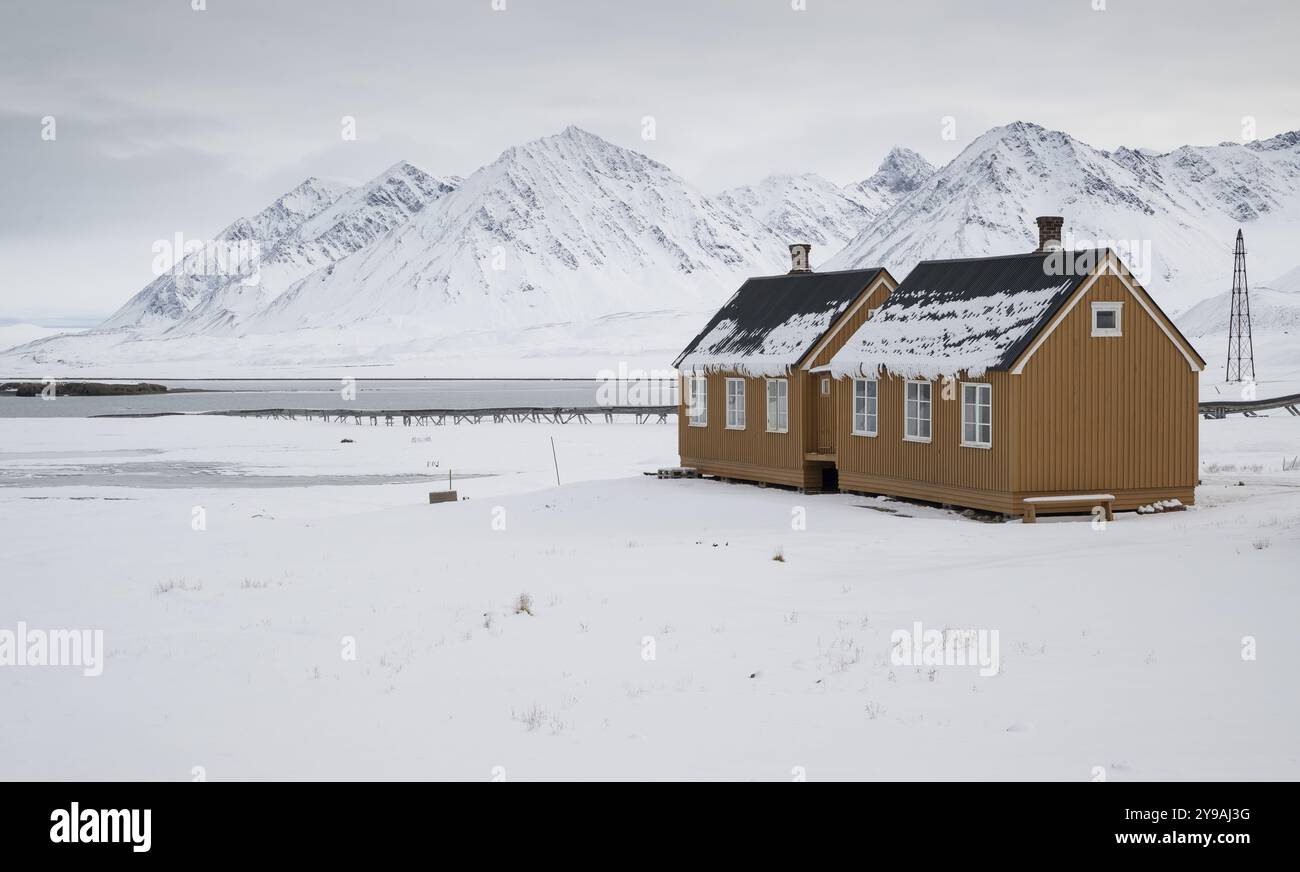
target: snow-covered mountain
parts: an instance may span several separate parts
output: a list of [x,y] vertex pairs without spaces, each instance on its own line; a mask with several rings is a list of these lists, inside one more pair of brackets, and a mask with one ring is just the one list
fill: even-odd
[[755,184],[737,187],[721,192],[716,198],[719,204],[736,214],[745,216],[771,228],[775,237],[792,242],[811,243],[814,266],[832,256],[882,210],[873,210],[852,197],[842,188],[814,173],[799,175],[772,175]]
[[875,216],[880,215],[892,208],[903,198],[917,189],[935,173],[935,168],[926,159],[916,152],[902,147],[895,147],[890,151],[872,176],[860,182],[845,187],[847,194]]
[[[1265,287],[1251,288],[1249,295],[1251,322],[1253,333],[1300,330],[1300,291],[1283,291]],[[1226,291],[1201,301],[1175,318],[1178,327],[1188,337],[1227,335],[1232,291]]]
[[[1300,392],[1300,268],[1294,268],[1272,280],[1249,283],[1249,306],[1258,396],[1279,396]],[[1229,318],[1231,303],[1231,277],[1229,272],[1226,290],[1205,299],[1174,317],[1177,326],[1193,342],[1209,365],[1200,378],[1202,397],[1219,396],[1240,392],[1242,386],[1225,384]],[[1247,239],[1247,269],[1252,274],[1251,245]]]
[[[1272,280],[1248,285],[1251,324],[1253,332],[1294,331],[1300,328],[1300,266]],[[1231,279],[1227,290],[1201,301],[1176,316],[1175,320],[1181,331],[1190,337],[1227,334],[1231,300]],[[1248,247],[1247,268],[1249,274],[1251,265]]]
[[178,265],[162,273],[128,301],[102,325],[103,329],[121,328],[164,329],[187,317],[192,310],[229,283],[243,277],[218,274],[196,265],[202,259],[211,258],[221,243],[253,243],[263,252],[270,250],[308,219],[326,209],[350,189],[346,184],[310,177],[251,218],[241,217],[218,234],[214,240],[218,245],[206,244],[204,249],[185,256]]
[[1037,240],[1033,219],[1040,214],[1064,215],[1067,235],[1075,241],[1117,241],[1131,267],[1168,309],[1181,308],[1219,289],[1231,277],[1232,247],[1238,226],[1247,226],[1261,272],[1269,274],[1294,265],[1294,238],[1300,226],[1300,133],[1286,133],[1265,141],[1204,147],[1186,146],[1162,155],[1127,148],[1103,152],[1062,133],[1022,121],[988,131],[861,233],[824,266],[829,269],[885,264],[897,275],[905,275],[919,260],[1009,253],[1033,249]]
[[771,229],[779,243],[806,242],[813,244],[813,263],[817,264],[829,259],[876,218],[886,212],[933,173],[935,169],[918,153],[902,148],[893,148],[874,175],[865,180],[841,187],[814,173],[795,175],[772,175],[755,184],[728,189],[717,196],[718,202],[735,213],[749,217]]
[[1283,274],[1268,282],[1264,286],[1277,290],[1290,291],[1300,293],[1300,265],[1297,265]]
[[711,308],[748,273],[782,270],[789,255],[771,229],[718,205],[660,163],[573,126],[558,134],[508,149],[496,161],[469,176],[457,190],[371,246],[305,277],[248,322],[249,331],[272,332],[383,321],[421,332],[531,326],[558,321],[579,322],[615,313]]
[[[406,162],[399,162],[367,183],[354,188],[323,183],[311,178],[278,200],[252,220],[238,222],[217,238],[221,240],[253,238],[262,246],[254,271],[252,262],[218,275],[188,275],[185,265],[162,276],[112,317],[106,326],[166,327],[166,336],[231,334],[243,331],[245,319],[261,311],[301,277],[364,248],[442,196],[456,189],[460,178],[439,179]],[[178,286],[190,291],[180,304],[163,307],[172,317],[165,319],[138,319],[141,296],[145,311],[155,310],[154,299],[168,300]],[[316,197],[303,196],[307,192],[319,193]],[[255,233],[250,228],[270,228]],[[276,220],[265,220],[269,212]]]
[[[538,374],[527,359],[566,360],[564,375],[589,373],[590,359],[640,359],[660,365],[678,350],[744,277],[786,271],[791,241],[810,241],[825,258],[842,239],[851,241],[818,269],[884,265],[901,278],[920,259],[1012,253],[1035,246],[1035,215],[1064,214],[1068,242],[1098,241],[1127,247],[1129,264],[1169,312],[1229,288],[1236,227],[1245,229],[1252,276],[1296,272],[1294,241],[1300,229],[1300,131],[1245,145],[1188,146],[1163,154],[1127,148],[1106,152],[1033,124],[1019,122],[987,131],[940,171],[906,148],[893,149],[872,177],[841,188],[815,175],[777,176],[709,198],[657,161],[576,128],[509,149],[464,180],[434,178],[403,162],[357,189],[311,178],[258,214],[230,225],[219,239],[256,241],[263,252],[256,286],[232,276],[191,275],[183,268],[158,277],[98,330],[31,341],[0,358],[9,371],[37,374],[104,366],[152,375],[183,361],[196,375],[215,375],[237,358],[244,374],[298,371],[300,366],[412,361],[415,374],[431,374],[418,361],[439,361],[436,370],[481,375],[485,357],[498,355],[494,374]],[[1210,325],[1219,304],[1201,309]],[[1270,304],[1261,294],[1261,318]]]

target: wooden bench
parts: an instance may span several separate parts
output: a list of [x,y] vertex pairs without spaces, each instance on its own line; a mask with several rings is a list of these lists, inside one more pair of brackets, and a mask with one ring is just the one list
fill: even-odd
[[1080,509],[1089,510],[1099,505],[1104,508],[1106,521],[1114,521],[1113,506],[1114,494],[1089,494],[1087,495],[1058,495],[1024,498],[1025,510],[1023,523],[1031,524],[1036,522],[1037,512],[1041,510],[1063,510]]

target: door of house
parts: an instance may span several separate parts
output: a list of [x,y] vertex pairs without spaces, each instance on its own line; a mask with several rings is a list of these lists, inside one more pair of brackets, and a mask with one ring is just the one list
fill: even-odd
[[819,373],[816,377],[815,396],[817,447],[817,453],[829,454],[834,452],[834,417],[835,413],[833,397],[833,379],[828,375]]

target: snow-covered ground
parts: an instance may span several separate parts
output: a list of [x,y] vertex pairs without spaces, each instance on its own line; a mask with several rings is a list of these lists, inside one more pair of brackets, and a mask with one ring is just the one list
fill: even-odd
[[[198,766],[208,778],[712,779],[973,778],[1090,780],[1102,766],[1108,779],[1300,779],[1300,639],[1291,623],[1300,612],[1300,471],[1282,472],[1282,457],[1300,455],[1300,418],[1274,417],[1202,422],[1203,483],[1193,510],[1147,517],[1124,512],[1101,530],[1079,517],[992,525],[910,503],[648,477],[640,472],[675,463],[675,427],[654,425],[488,425],[418,429],[206,418],[128,420],[0,419],[0,523],[5,534],[0,627],[103,629],[106,660],[98,678],[74,668],[0,666],[0,778],[192,778]],[[907,667],[892,664],[890,634],[920,621],[924,627],[999,631],[999,673],[987,678],[970,666]],[[463,473],[458,504],[427,505],[428,482],[376,484],[371,476],[443,475]],[[1258,659],[1242,658],[1245,636],[1254,637]],[[521,593],[530,596],[532,614],[515,612]],[[192,529],[199,506],[207,529]]]
[[[1290,273],[1249,291],[1249,298],[1256,377],[1254,393],[1258,399],[1300,393],[1300,267]],[[1206,400],[1230,396],[1235,400],[1242,395],[1243,385],[1226,383],[1226,362],[1228,346],[1227,328],[1231,306],[1231,291],[1227,290],[1208,298],[1175,316],[1175,320],[1180,329],[1198,349],[1209,365],[1200,378],[1201,398]]]
[[21,354],[0,350],[0,378],[85,378],[109,376],[124,379],[294,378],[337,378],[342,374],[378,378],[594,378],[603,370],[616,371],[621,363],[630,369],[665,370],[716,310],[630,312],[581,322],[560,322],[529,327],[469,331],[451,336],[409,329],[400,323],[334,328],[303,329],[292,334],[253,334],[242,336],[193,336],[174,339],[141,338],[126,330],[89,331],[76,337],[77,354],[65,354],[69,347],[52,346]]
[[0,350],[67,332],[75,332],[70,328],[52,327],[34,324],[18,322],[0,322]]
[[1200,376],[1200,395],[1202,400],[1228,398],[1234,400],[1279,397],[1300,393],[1300,328],[1289,332],[1271,331],[1256,333],[1253,339],[1256,379],[1253,391],[1247,383],[1227,383],[1226,378],[1226,364],[1228,341],[1227,333],[1194,337],[1190,340],[1207,361],[1207,367]]

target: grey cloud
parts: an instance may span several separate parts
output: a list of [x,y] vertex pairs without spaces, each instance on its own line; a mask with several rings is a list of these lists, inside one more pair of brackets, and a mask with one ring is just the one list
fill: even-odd
[[[467,175],[509,146],[576,124],[664,162],[708,192],[781,171],[816,171],[840,183],[866,177],[893,145],[907,145],[940,164],[988,127],[1022,118],[1061,129],[1100,148],[1124,144],[1160,148],[1236,138],[1244,115],[1256,117],[1261,137],[1300,126],[1292,39],[1300,14],[1290,0],[1254,3],[1248,16],[1233,4],[1195,0],[1112,1],[1099,13],[1088,0],[914,1],[893,4],[810,0],[802,13],[785,0],[660,0],[638,3],[591,0],[506,0],[506,11],[494,13],[488,0],[363,2],[359,0],[210,0],[202,13],[184,1],[8,0],[0,10],[0,188],[8,214],[0,215],[0,235],[78,240],[112,225],[116,234],[151,239],[166,231],[211,235],[238,215],[255,211],[310,173],[362,180],[402,157],[437,175]],[[58,150],[43,149],[30,124],[46,113],[60,117]],[[344,143],[338,133],[342,115],[357,118],[359,141]],[[957,140],[939,137],[944,115],[958,119]],[[640,120],[654,115],[658,138],[641,140]],[[133,289],[115,286],[101,302],[108,310]]]

